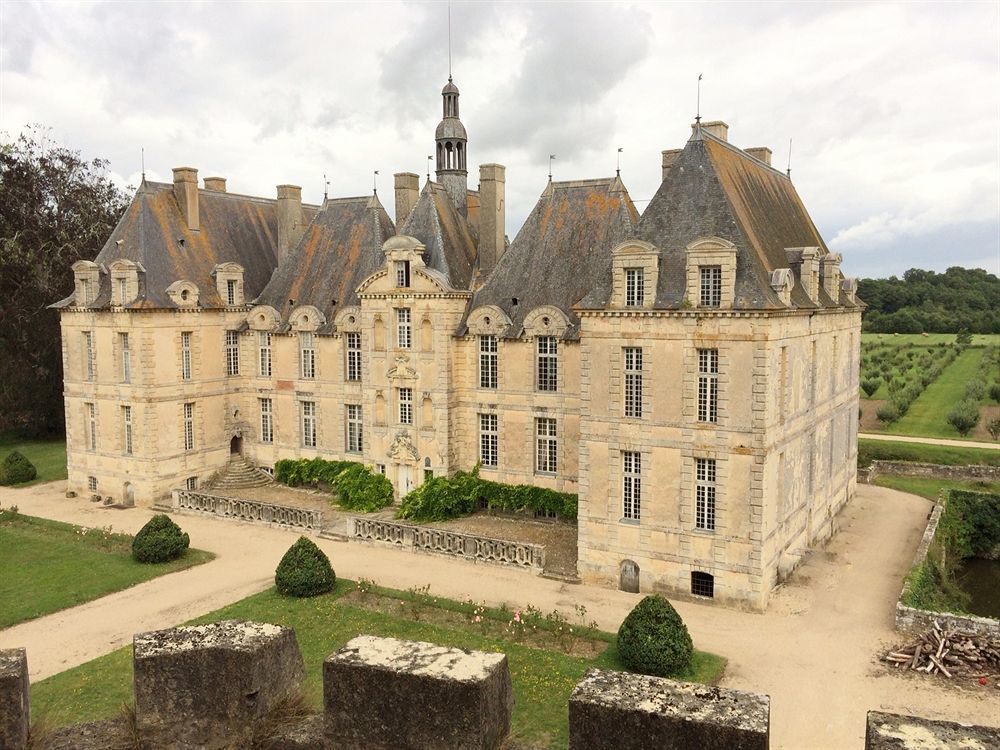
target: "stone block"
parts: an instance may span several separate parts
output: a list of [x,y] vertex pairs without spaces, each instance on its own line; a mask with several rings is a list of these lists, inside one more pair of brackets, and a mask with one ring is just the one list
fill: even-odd
[[965,725],[949,721],[931,720],[912,716],[869,711],[867,715],[865,750],[951,750],[956,747],[965,750],[994,750],[1000,746],[1000,729],[973,725]]
[[0,649],[0,747],[4,750],[22,750],[27,746],[29,725],[29,681],[25,648],[17,649]]
[[386,750],[405,747],[409,750],[448,748],[452,750],[484,750],[498,748],[509,731],[514,699],[506,654],[463,650],[426,643],[359,635],[324,662],[324,697],[327,743],[339,750]]
[[569,750],[690,750],[694,748],[728,750],[767,750],[769,743],[769,696],[637,674],[595,669],[589,669],[574,689],[569,702]]
[[164,750],[196,748],[207,750],[229,746],[267,716],[277,703],[298,693],[304,676],[304,665],[293,630],[270,624],[236,621],[223,621],[206,625],[182,627],[139,634],[134,637],[134,682],[136,725],[144,744]]

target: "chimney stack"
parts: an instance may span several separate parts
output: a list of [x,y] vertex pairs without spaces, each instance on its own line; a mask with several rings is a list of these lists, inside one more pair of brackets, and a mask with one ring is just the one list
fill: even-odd
[[480,272],[484,275],[492,271],[506,250],[505,233],[505,166],[497,164],[485,164],[480,166],[480,196],[479,241],[478,252]]
[[814,302],[818,302],[819,278],[819,247],[814,247],[785,248],[786,257],[791,267],[798,271],[799,281],[809,298]]
[[753,147],[744,149],[745,153],[755,158],[769,166],[771,166],[772,161],[772,150],[767,147]]
[[404,172],[394,174],[395,200],[395,223],[398,232],[409,215],[418,200],[419,192],[419,176],[414,173]]
[[824,289],[835,303],[839,303],[841,284],[840,265],[842,261],[842,255],[838,253],[829,253],[822,257],[820,262],[822,282]]
[[188,229],[195,231],[199,230],[198,173],[197,169],[188,167],[173,168],[173,191]]
[[662,168],[661,181],[666,179],[673,165],[684,149],[670,149],[662,151]]
[[277,185],[277,212],[278,226],[277,259],[279,267],[301,238],[305,228],[302,217],[301,187],[294,185]]
[[226,193],[226,178],[215,176],[217,177],[204,177],[204,187],[207,191]]

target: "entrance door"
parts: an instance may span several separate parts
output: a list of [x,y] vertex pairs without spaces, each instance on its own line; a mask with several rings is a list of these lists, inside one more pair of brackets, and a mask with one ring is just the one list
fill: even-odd
[[413,489],[413,467],[407,464],[397,464],[397,490],[401,499]]
[[134,490],[131,483],[126,482],[123,487],[123,505],[133,507],[135,503],[134,500]]
[[230,449],[231,455],[238,455],[242,454],[242,436],[234,436],[231,440]]

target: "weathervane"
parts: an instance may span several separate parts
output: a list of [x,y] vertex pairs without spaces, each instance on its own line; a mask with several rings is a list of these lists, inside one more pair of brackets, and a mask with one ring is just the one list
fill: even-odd
[[144,185],[145,182],[145,177],[144,154],[144,147],[141,147],[141,180]]
[[430,182],[431,166],[433,159],[433,155],[427,155],[427,181]]
[[373,179],[373,194],[377,195],[377,177],[379,174],[379,170],[374,170]]
[[557,157],[553,154],[549,154],[549,169],[548,178],[550,183],[552,180],[552,163]]
[[621,154],[623,151],[623,147],[618,147],[617,152],[616,176],[620,176],[620,164]]
[[327,178],[327,176],[324,172],[323,176],[324,182],[324,202],[326,202],[328,198],[328,190],[330,182]]
[[792,145],[792,140],[790,137],[789,142],[787,164],[786,171],[786,175],[790,180],[790,172],[791,172],[790,168]]
[[452,82],[452,56],[451,33],[451,5],[449,0],[447,8],[448,14],[448,58],[449,82]]
[[696,113],[696,123],[700,123],[701,118],[700,113],[700,83],[702,79],[702,75],[703,74],[699,73],[697,81],[697,90]]

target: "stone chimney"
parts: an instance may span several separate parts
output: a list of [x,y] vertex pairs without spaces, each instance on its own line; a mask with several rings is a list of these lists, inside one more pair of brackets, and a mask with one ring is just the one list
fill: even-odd
[[481,204],[481,197],[478,191],[469,190],[467,200],[467,220],[469,224],[474,230],[474,234],[478,236]]
[[842,261],[842,255],[838,253],[829,253],[822,257],[820,263],[823,288],[835,303],[839,303],[841,286],[840,265]]
[[226,193],[226,178],[215,176],[217,177],[204,177],[204,187],[207,191]]
[[769,166],[771,166],[773,153],[771,149],[767,147],[753,147],[744,149],[745,153],[755,158]]
[[173,168],[173,191],[183,217],[189,230],[199,231],[198,171],[194,168],[186,167]]
[[277,211],[278,227],[277,258],[279,266],[300,240],[305,228],[302,215],[301,187],[294,185],[277,185]]
[[701,122],[701,129],[722,141],[728,141],[728,124],[722,121]]
[[492,271],[506,249],[505,236],[505,167],[498,164],[485,164],[480,166],[480,199],[481,203],[479,223],[479,241],[478,252],[480,272],[484,275]]
[[670,149],[662,151],[662,167],[661,181],[666,179],[673,165],[684,149]]
[[414,173],[404,172],[394,174],[395,200],[395,224],[398,231],[406,220],[419,198],[419,176]]
[[841,289],[846,297],[849,304],[856,304],[857,300],[856,293],[857,293],[858,283],[857,278],[850,277],[844,279],[841,285]]
[[808,297],[814,302],[818,301],[819,279],[819,247],[799,247],[797,248],[786,248],[785,253],[791,267],[798,272],[800,282]]

